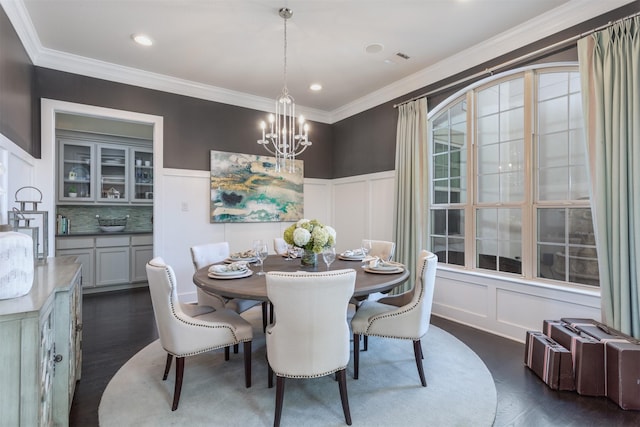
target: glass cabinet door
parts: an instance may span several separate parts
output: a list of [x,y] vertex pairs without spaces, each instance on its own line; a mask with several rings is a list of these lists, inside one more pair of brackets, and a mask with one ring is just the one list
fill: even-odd
[[132,148],[131,151],[132,176],[133,188],[131,196],[131,200],[141,202],[152,203],[153,199],[153,152],[151,149],[139,148]]
[[59,179],[58,194],[59,200],[74,202],[81,201],[88,201],[93,200],[95,188],[93,179],[94,175],[92,169],[92,160],[94,155],[93,144],[89,143],[60,141],[60,160],[59,172],[61,175]]
[[129,196],[128,191],[128,178],[127,174],[128,168],[128,149],[125,147],[102,144],[98,144],[97,147],[98,154],[97,159],[98,179],[100,190],[96,200],[111,202],[118,202],[127,201]]

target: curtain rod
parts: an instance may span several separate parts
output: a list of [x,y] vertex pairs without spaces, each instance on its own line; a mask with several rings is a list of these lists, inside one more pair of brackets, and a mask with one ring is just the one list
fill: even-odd
[[509,66],[513,64],[533,57],[540,56],[545,53],[558,51],[562,48],[567,46],[579,39],[600,31],[625,20],[633,18],[640,15],[640,11],[631,15],[609,23],[588,31],[531,52],[476,73],[470,75],[438,88],[420,95],[415,96],[409,99],[393,105],[393,109],[397,107],[421,98],[429,96],[465,82],[487,74],[491,75],[498,70]]

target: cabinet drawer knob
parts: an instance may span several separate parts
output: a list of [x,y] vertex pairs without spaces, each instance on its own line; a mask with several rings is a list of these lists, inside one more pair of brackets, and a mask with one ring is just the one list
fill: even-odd
[[63,359],[63,355],[59,354],[56,354],[53,359],[54,362],[57,363],[61,362]]

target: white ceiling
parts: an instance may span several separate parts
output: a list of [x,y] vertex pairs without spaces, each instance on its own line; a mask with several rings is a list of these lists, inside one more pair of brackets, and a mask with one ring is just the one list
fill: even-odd
[[[355,111],[365,109],[403,94],[623,5],[633,0],[272,0],[0,0],[36,65],[205,98],[255,108],[268,109],[283,87],[284,24],[277,11],[284,6],[293,9],[293,17],[287,22],[288,42],[287,82],[289,90],[303,110],[307,109],[316,120],[333,121]],[[131,34],[145,32],[156,42],[152,47],[145,48],[132,43]],[[385,47],[380,53],[366,53],[365,46],[378,42]],[[324,88],[319,94],[309,90],[309,84],[319,82]],[[397,57],[398,51],[408,55],[408,60]]]

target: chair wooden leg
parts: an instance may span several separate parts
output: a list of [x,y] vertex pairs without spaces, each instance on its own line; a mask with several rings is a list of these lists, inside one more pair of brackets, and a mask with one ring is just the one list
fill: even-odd
[[263,332],[267,331],[266,330],[267,322],[268,313],[267,315],[268,307],[268,302],[264,301],[261,305],[262,310],[262,314]]
[[364,346],[363,351],[368,351],[368,336],[366,335],[365,334],[363,338],[364,342]]
[[269,303],[269,308],[270,324],[273,324],[274,320],[274,308],[272,303],[270,301]]
[[346,425],[351,425],[352,423],[349,406],[348,399],[346,379],[346,371],[347,370],[343,369],[337,372],[339,384],[339,388],[341,399],[342,406],[345,418]]
[[246,388],[251,388],[251,353],[252,341],[246,341],[243,348],[244,354],[245,381]]
[[184,368],[184,357],[176,357],[176,374],[175,381],[174,396],[172,408],[172,411],[175,411],[178,407],[181,391],[183,378]]
[[284,393],[285,381],[285,377],[277,376],[276,381],[276,400],[274,422],[274,427],[279,427],[280,423],[282,410]]
[[167,379],[170,368],[172,363],[173,355],[169,353],[168,352],[167,357],[166,364],[164,374],[162,380],[163,378],[163,381]]
[[271,367],[268,363],[268,361],[267,360],[268,372],[268,388],[273,388],[273,371]]
[[239,346],[238,344],[234,344],[233,348],[233,352],[234,354],[238,354],[239,350]]
[[422,386],[425,387],[427,386],[426,380],[424,374],[423,366],[422,361],[422,357],[421,340],[414,340],[413,342],[415,359]]
[[358,379],[359,371],[359,354],[360,340],[360,336],[359,334],[355,334],[353,335],[354,351],[354,374],[353,378],[357,380]]
[[228,361],[230,357],[230,353],[229,346],[228,346],[224,348],[224,351],[225,361]]

